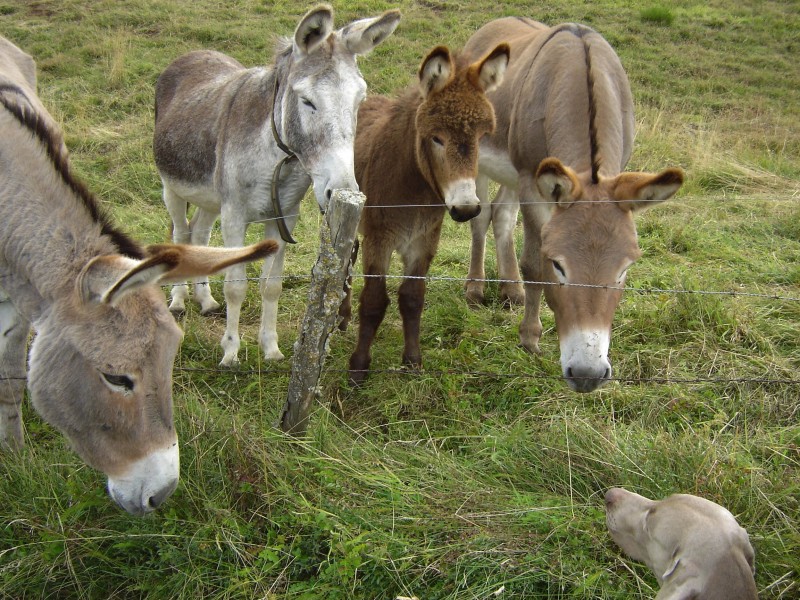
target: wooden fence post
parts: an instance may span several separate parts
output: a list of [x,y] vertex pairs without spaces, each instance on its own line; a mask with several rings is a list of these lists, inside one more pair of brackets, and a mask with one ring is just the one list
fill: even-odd
[[362,193],[347,190],[334,190],[320,230],[320,249],[318,258],[312,270],[312,277],[308,295],[308,301],[299,336],[294,345],[291,374],[286,401],[280,423],[281,430],[296,435],[303,435],[307,428],[309,415],[313,402],[319,395],[319,381],[328,349],[328,338],[337,324],[339,307],[344,295],[344,287],[349,271],[352,250],[365,197]]

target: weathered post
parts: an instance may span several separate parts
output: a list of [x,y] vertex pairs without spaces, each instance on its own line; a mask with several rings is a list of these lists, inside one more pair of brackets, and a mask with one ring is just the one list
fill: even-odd
[[328,338],[337,324],[340,304],[344,296],[344,285],[349,272],[351,254],[365,197],[362,193],[347,190],[335,190],[330,201],[320,232],[320,248],[318,258],[312,270],[312,277],[308,295],[308,301],[299,336],[294,345],[291,374],[286,401],[280,423],[282,431],[297,435],[305,434],[307,427],[308,416],[315,398],[319,396],[319,381],[328,349]]

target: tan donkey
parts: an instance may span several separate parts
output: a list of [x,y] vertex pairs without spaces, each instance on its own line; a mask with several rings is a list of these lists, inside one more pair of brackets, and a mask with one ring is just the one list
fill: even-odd
[[[622,172],[631,154],[634,134],[633,103],[628,79],[615,52],[599,34],[584,25],[568,24],[549,27],[530,19],[509,17],[490,22],[473,35],[463,50],[475,58],[502,41],[508,41],[513,57],[502,85],[489,94],[497,119],[496,131],[481,142],[478,193],[485,209],[472,223],[473,242],[469,279],[484,279],[484,241],[490,221],[494,221],[500,280],[520,280],[512,237],[518,210],[522,207],[524,238],[521,265],[525,283],[525,312],[520,328],[520,341],[527,350],[538,353],[542,327],[539,315],[542,290],[554,314],[560,342],[562,373],[573,391],[590,392],[609,380],[612,372],[608,356],[612,323],[629,268],[640,255],[633,217],[637,212],[671,197],[683,183],[683,171],[672,167],[657,174]],[[523,294],[519,284],[502,283],[501,294],[508,302],[521,302]],[[483,281],[469,281],[466,288],[468,302],[483,303]],[[488,202],[488,178],[501,183],[501,190],[490,208]]]
[[[403,322],[405,344],[402,359],[405,365],[420,366],[422,361],[419,343],[421,313],[424,305],[426,275],[437,250],[443,220],[446,212],[456,221],[465,221],[477,215],[481,207],[475,189],[478,161],[478,144],[481,137],[494,130],[494,113],[485,93],[501,83],[509,58],[508,45],[496,44],[475,63],[454,57],[445,46],[434,48],[420,65],[418,85],[395,100],[380,96],[370,97],[360,108],[355,150],[355,174],[361,190],[367,198],[361,221],[363,273],[366,277],[359,301],[359,327],[358,344],[350,359],[350,383],[361,384],[371,363],[370,348],[389,303],[385,280],[392,254],[397,250],[403,261],[405,279],[399,288],[398,303]],[[349,295],[341,307],[346,324],[350,314]]]
[[[36,97],[35,65],[31,57],[0,36],[0,190],[0,446],[15,448],[24,443],[20,410],[26,380],[33,405],[45,420],[61,431],[84,461],[107,475],[109,495],[125,510],[138,516],[156,509],[176,488],[179,475],[178,441],[173,422],[172,365],[183,335],[168,311],[159,283],[210,274],[237,263],[262,258],[278,249],[272,240],[244,249],[209,249],[167,244],[142,248],[112,225],[88,190],[71,176],[60,130]],[[26,350],[31,325],[35,331],[27,369]]]

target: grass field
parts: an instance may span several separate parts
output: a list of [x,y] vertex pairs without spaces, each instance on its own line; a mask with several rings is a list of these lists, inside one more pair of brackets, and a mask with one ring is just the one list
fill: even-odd
[[[426,50],[442,42],[458,48],[483,22],[516,13],[550,23],[576,20],[596,28],[612,43],[630,75],[637,111],[637,138],[630,169],[655,170],[675,164],[687,170],[687,183],[674,200],[638,218],[642,257],[628,274],[628,290],[617,313],[610,352],[617,380],[591,395],[572,394],[560,377],[558,346],[551,312],[543,310],[542,356],[530,356],[517,345],[521,309],[504,310],[495,302],[475,311],[466,307],[460,281],[430,281],[423,323],[424,372],[399,372],[402,336],[394,301],[374,347],[373,374],[359,392],[347,388],[345,371],[356,329],[334,336],[318,406],[306,439],[291,439],[273,428],[285,398],[289,363],[266,364],[255,342],[260,310],[255,282],[244,308],[242,364],[236,371],[218,370],[223,318],[204,318],[191,308],[181,323],[186,334],[176,365],[174,395],[182,458],[180,488],[161,510],[141,520],[124,514],[106,496],[102,474],[82,465],[61,436],[27,407],[25,451],[0,457],[0,598],[245,598],[336,599],[653,598],[658,584],[646,567],[622,555],[604,529],[603,492],[620,485],[656,499],[677,491],[698,494],[727,506],[747,529],[755,549],[760,598],[800,598],[800,221],[800,13],[795,2],[774,0],[641,2],[566,0],[554,3],[464,1],[333,2],[339,25],[398,5],[404,15],[397,32],[360,64],[371,93],[392,93],[409,85]],[[289,35],[307,6],[281,0],[127,0],[0,0],[0,32],[37,58],[41,98],[65,130],[75,169],[128,230],[147,243],[166,240],[169,226],[151,153],[154,82],[169,62],[191,48],[216,48],[251,66],[269,61],[275,35]],[[308,198],[288,258],[280,314],[281,349],[290,357],[306,298],[308,276],[318,246],[316,202]],[[448,221],[431,275],[450,279],[467,275],[469,228]]]

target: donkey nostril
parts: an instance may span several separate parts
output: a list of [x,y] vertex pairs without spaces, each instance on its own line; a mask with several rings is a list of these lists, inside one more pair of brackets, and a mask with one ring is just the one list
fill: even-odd
[[611,371],[610,368],[606,368],[603,375],[602,379],[609,379],[611,375]]
[[325,192],[325,193],[326,198],[329,202],[332,197],[332,189],[328,188]]
[[567,373],[566,373],[568,378],[573,378],[573,372],[571,367],[568,367],[567,369]]

